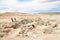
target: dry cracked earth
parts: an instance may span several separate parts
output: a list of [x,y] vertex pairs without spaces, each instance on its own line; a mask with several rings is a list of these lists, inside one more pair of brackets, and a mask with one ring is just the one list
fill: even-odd
[[20,12],[16,13],[17,12],[13,13],[14,12],[10,13],[12,12],[8,12],[4,13],[1,13],[0,16],[0,40],[60,40],[60,13],[59,12],[55,13],[43,13],[33,14],[19,13]]

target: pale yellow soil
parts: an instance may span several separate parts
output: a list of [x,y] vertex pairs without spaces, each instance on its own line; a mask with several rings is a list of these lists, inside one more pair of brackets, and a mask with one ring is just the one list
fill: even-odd
[[[60,40],[60,14],[58,13],[52,13],[54,14],[50,13],[47,13],[43,14],[45,13],[39,14],[26,14],[22,13],[24,14],[20,13],[21,14],[15,13],[4,13],[2,14],[1,12],[0,17],[0,40]],[[13,18],[13,21],[15,22],[12,22],[11,18]],[[16,19],[17,20],[14,19],[15,17]],[[21,21],[22,20],[24,21]]]

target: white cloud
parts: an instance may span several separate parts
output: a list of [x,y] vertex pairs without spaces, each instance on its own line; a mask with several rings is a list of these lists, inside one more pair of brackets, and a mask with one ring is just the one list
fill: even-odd
[[1,5],[0,9],[1,7],[5,8],[4,7],[9,8],[5,10],[6,9],[0,10],[1,12],[5,11],[3,12],[8,11],[17,11],[24,12],[33,13],[30,11],[35,10],[49,10],[53,8],[54,8],[58,7],[56,5],[60,3],[60,1],[56,1],[47,3],[42,3],[42,2],[47,0],[42,0],[42,1],[38,0],[34,0],[29,2],[20,2],[16,0],[2,0],[0,3],[0,7]]
[[42,2],[51,2],[56,1],[60,1],[60,0],[35,0],[33,1]]

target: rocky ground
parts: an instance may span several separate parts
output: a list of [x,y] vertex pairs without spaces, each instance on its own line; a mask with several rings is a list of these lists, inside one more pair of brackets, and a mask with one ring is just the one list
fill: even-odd
[[21,14],[15,13],[2,13],[4,14],[0,14],[0,40],[60,40],[60,14],[58,13],[53,13],[55,14],[49,13],[47,13],[43,14],[45,13],[39,14],[23,14],[19,13]]

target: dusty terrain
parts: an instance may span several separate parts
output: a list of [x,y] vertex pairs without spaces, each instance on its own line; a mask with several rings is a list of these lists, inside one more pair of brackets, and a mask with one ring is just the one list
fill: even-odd
[[0,16],[0,40],[60,40],[60,13],[59,12],[49,13],[48,12],[44,13],[32,14],[22,13],[16,12],[18,13],[14,12],[16,13],[12,12],[7,12],[5,13],[1,13]]

